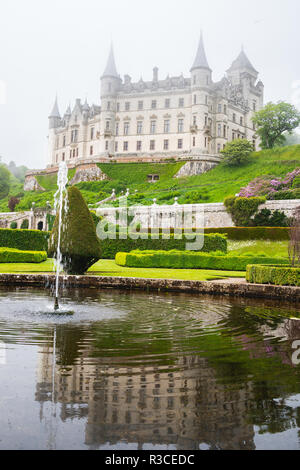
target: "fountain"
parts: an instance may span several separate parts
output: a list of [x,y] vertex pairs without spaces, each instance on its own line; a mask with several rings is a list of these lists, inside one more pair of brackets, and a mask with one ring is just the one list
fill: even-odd
[[66,186],[68,182],[68,168],[65,162],[60,162],[59,167],[57,181],[58,189],[54,196],[55,202],[54,207],[58,215],[58,236],[55,267],[56,269],[55,296],[54,309],[55,311],[59,310],[58,291],[59,293],[59,277],[61,265],[62,257],[60,249],[61,236],[62,224],[62,216],[63,204],[65,204],[65,212],[67,212],[67,207]]

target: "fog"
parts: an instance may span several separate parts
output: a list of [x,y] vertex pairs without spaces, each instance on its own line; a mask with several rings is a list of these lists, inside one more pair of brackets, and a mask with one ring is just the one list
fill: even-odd
[[0,9],[0,154],[4,162],[13,160],[18,164],[24,164],[31,168],[44,168],[47,163],[48,116],[52,108],[57,92],[60,111],[62,115],[70,101],[72,106],[76,98],[87,99],[89,103],[100,104],[100,78],[105,66],[111,42],[113,42],[117,67],[119,75],[129,74],[134,81],[140,79],[151,80],[153,66],[159,67],[159,78],[182,73],[187,77],[195,56],[201,28],[203,31],[206,51],[214,82],[220,79],[239,53],[242,45],[265,85],[265,101],[287,100],[300,107],[300,91],[299,28],[300,0],[184,0],[127,0],[1,0]]

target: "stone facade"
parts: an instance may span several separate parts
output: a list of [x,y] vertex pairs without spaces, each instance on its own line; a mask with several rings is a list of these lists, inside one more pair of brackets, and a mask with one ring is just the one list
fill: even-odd
[[212,71],[208,64],[201,35],[195,60],[188,76],[167,77],[161,80],[158,76],[158,69],[154,67],[152,80],[146,82],[141,78],[137,83],[133,83],[129,75],[125,75],[122,81],[117,71],[113,51],[111,50],[106,68],[101,78],[101,105],[89,105],[86,101],[83,105],[78,98],[73,109],[69,106],[62,118],[59,112],[57,100],[49,117],[49,167],[56,167],[62,159],[71,165],[79,159],[96,159],[128,161],[136,160],[145,161],[150,158],[173,158],[212,155],[217,155],[227,142],[237,138],[246,138],[257,148],[259,144],[251,119],[255,111],[261,109],[263,105],[264,87],[261,81],[257,82],[258,74],[250,62],[243,50],[220,81],[214,82],[212,78]]

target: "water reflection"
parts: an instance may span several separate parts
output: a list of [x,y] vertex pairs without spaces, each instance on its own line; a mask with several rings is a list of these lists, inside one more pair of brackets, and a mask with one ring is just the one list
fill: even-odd
[[[300,368],[292,364],[292,342],[300,337],[300,320],[287,318],[298,314],[287,305],[274,308],[272,302],[238,301],[175,294],[161,295],[138,293],[83,291],[72,292],[72,299],[65,293],[66,302],[78,306],[73,318],[33,320],[31,303],[46,299],[46,293],[16,291],[8,297],[3,291],[0,303],[7,306],[0,314],[0,339],[13,347],[34,347],[33,357],[38,360],[32,398],[26,405],[36,414],[35,403],[39,404],[39,424],[35,423],[34,433],[38,434],[40,425],[44,431],[44,436],[38,444],[39,448],[71,448],[70,442],[61,430],[68,428],[74,448],[130,448],[151,448],[159,444],[171,448],[192,450],[205,447],[212,449],[252,449],[264,447],[260,435],[285,440],[284,431],[293,431],[293,446],[300,449],[298,433],[300,423],[299,376]],[[16,415],[20,412],[21,402],[16,398],[14,405]],[[13,396],[13,378],[11,384],[6,384]],[[13,309],[13,321],[9,321],[8,314]],[[0,423],[5,420],[5,413],[0,415]],[[18,313],[21,301],[23,306]]]

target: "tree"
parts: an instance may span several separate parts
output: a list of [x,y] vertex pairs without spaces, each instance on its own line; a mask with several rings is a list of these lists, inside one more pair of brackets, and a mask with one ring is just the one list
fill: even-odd
[[10,185],[10,173],[7,169],[2,163],[0,166],[0,199],[6,198],[9,193]]
[[17,197],[13,196],[9,199],[8,206],[10,211],[13,212],[14,212],[15,208],[20,201]]
[[224,160],[226,164],[233,166],[244,164],[248,159],[250,155],[253,151],[253,146],[248,140],[244,139],[237,139],[227,143],[225,147],[220,153],[224,156]]
[[[88,269],[92,265],[101,258],[101,252],[99,240],[96,234],[96,228],[89,210],[78,188],[73,186],[68,188],[67,195],[68,200],[66,212],[65,207],[63,203],[62,220],[62,226],[60,250],[61,251],[63,268],[66,273],[71,274],[84,274]],[[54,256],[57,252],[58,228],[58,217],[57,215],[51,234],[49,246],[49,255]]]
[[299,126],[300,122],[300,112],[292,105],[285,102],[279,102],[276,104],[269,102],[265,107],[256,113],[252,119],[257,128],[257,133],[261,139],[261,146],[265,149],[270,149],[277,145],[282,145],[285,141],[284,133],[292,134],[293,130]]

